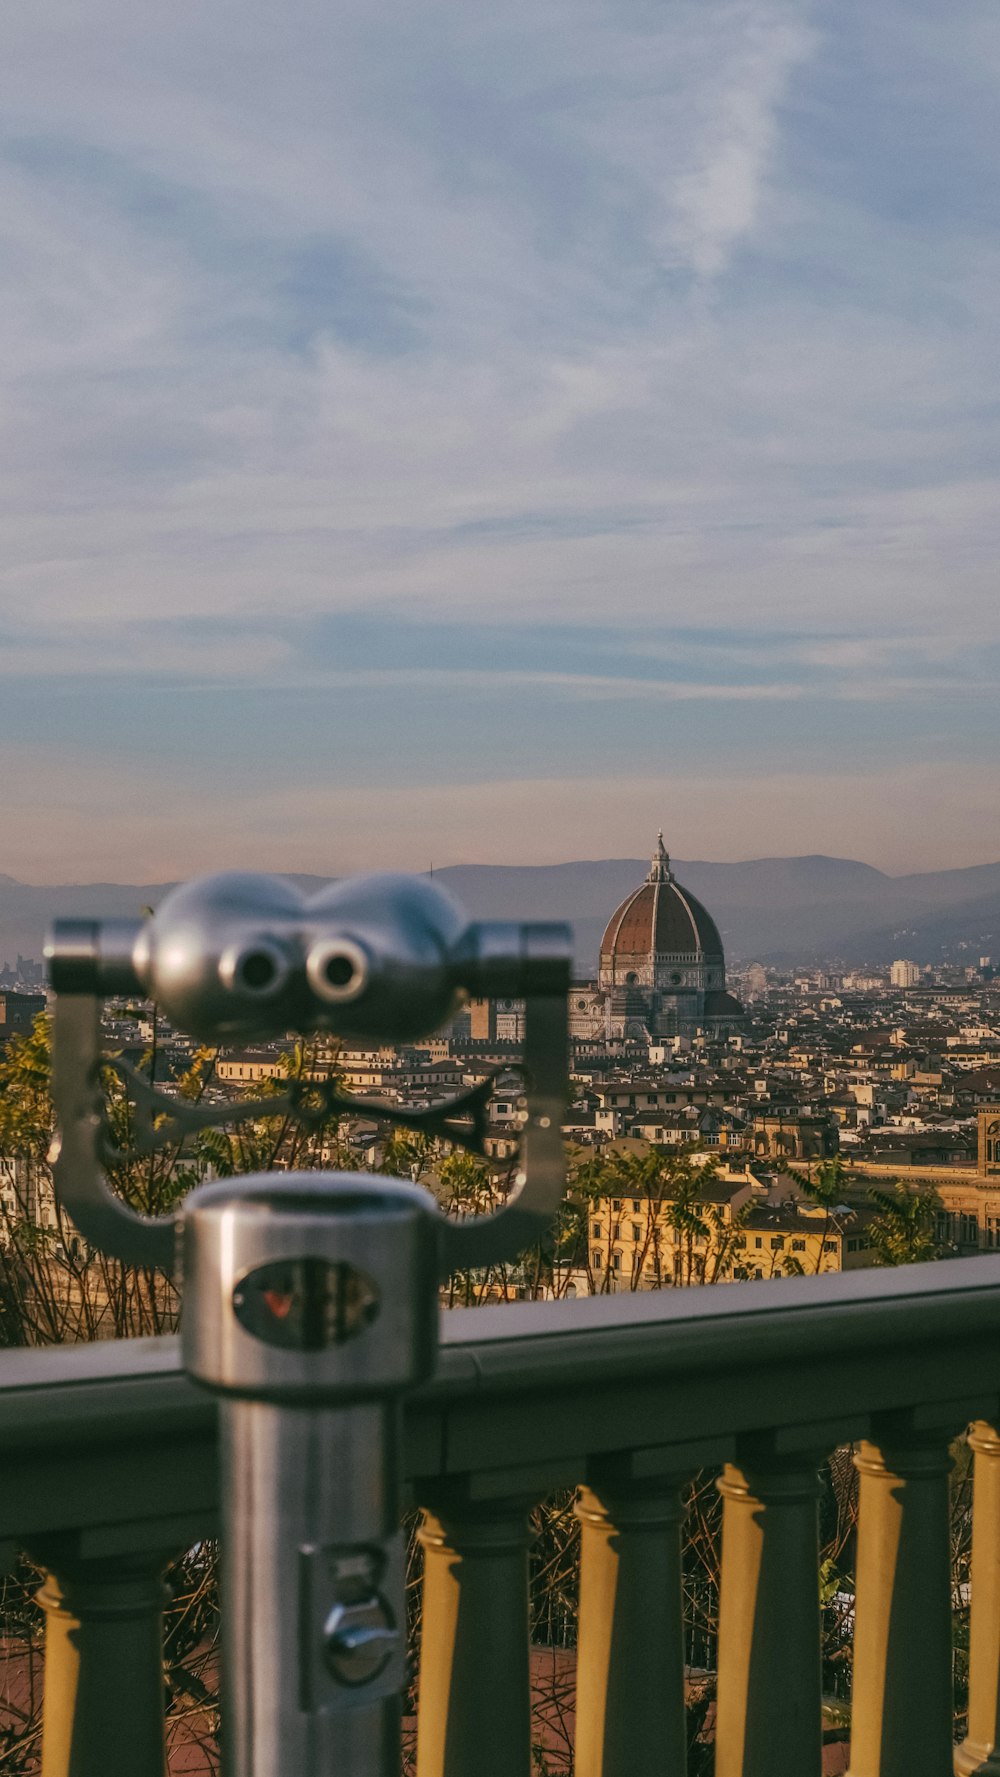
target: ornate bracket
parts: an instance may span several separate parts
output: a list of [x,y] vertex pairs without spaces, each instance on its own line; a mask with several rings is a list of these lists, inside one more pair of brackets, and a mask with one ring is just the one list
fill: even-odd
[[[46,953],[57,994],[54,1035],[54,1093],[57,1129],[52,1154],[58,1198],[88,1242],[129,1262],[172,1269],[179,1216],[140,1216],[108,1187],[104,1168],[161,1150],[200,1130],[285,1115],[313,1128],[334,1113],[368,1116],[440,1137],[482,1155],[495,1073],[480,1085],[443,1104],[414,1109],[346,1095],[327,1082],[297,1081],[277,1097],[233,1103],[191,1104],[162,1092],[128,1063],[100,1054],[100,1011],[107,992],[145,992],[158,1001],[177,1025],[210,1040],[322,1030],[384,1041],[410,1040],[439,1026],[465,993],[524,995],[525,1043],[518,1069],[524,1080],[528,1111],[514,1191],[502,1209],[484,1217],[439,1218],[442,1273],[511,1256],[537,1237],[562,1200],[565,1172],[560,1128],[567,1088],[567,1002],[570,934],[566,926],[467,925],[448,896],[424,879],[376,878],[342,884],[307,903],[282,879],[226,875],[175,890],[152,920],[138,926],[66,924],[56,927]],[[136,1140],[127,1152],[115,1147],[107,1121],[100,1071],[109,1065],[122,1079],[135,1106]]]

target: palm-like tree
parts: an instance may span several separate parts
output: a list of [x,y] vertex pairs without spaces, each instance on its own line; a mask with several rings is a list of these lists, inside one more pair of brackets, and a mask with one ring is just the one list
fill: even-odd
[[877,1212],[868,1229],[876,1266],[887,1267],[942,1258],[945,1250],[938,1233],[938,1220],[942,1206],[935,1192],[928,1190],[911,1191],[896,1182],[891,1189],[871,1188],[869,1198]]

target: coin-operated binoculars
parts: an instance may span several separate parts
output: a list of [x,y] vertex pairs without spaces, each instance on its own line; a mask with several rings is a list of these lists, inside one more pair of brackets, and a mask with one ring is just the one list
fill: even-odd
[[[564,925],[469,923],[449,895],[428,879],[383,875],[343,882],[307,900],[284,878],[228,873],[182,885],[144,922],[57,922],[46,951],[56,1002],[54,1039],[55,1177],[58,1199],[88,1243],[127,1262],[179,1270],[183,1290],[182,1353],[189,1375],[221,1397],[223,1508],[224,1757],[230,1777],[398,1777],[400,1694],[405,1682],[404,1552],[400,1532],[400,1402],[436,1362],[439,1281],[452,1271],[513,1257],[541,1232],[558,1207],[565,1179],[560,1124],[565,1101],[570,934]],[[116,1068],[135,1103],[133,1154],[153,1151],[202,1128],[277,1113],[314,1126],[338,1110],[388,1118],[482,1154],[491,1081],[443,1105],[413,1110],[347,1097],[329,1083],[296,1082],[274,1099],[194,1105],[167,1095],[121,1061],[101,1062],[100,1007],[105,996],[140,993],[154,1000],[174,1026],[209,1044],[321,1031],[353,1041],[413,1041],[441,1027],[468,995],[525,999],[524,1079],[527,1115],[515,1190],[495,1214],[463,1220],[444,1218],[428,1191],[390,1178],[348,1172],[271,1173],[232,1178],[197,1187],[170,1218],[142,1217],[109,1190],[103,1169],[120,1159],[104,1116],[101,1065]]]

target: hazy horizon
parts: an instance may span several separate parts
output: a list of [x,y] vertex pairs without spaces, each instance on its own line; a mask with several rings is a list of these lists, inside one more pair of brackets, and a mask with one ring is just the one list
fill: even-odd
[[[644,864],[646,854],[633,851],[612,854],[554,858],[532,862],[522,857],[487,860],[465,857],[441,860],[424,868],[439,871],[477,869],[585,868],[627,863]],[[878,870],[869,860],[830,853],[793,853],[783,854],[763,852],[743,857],[724,858],[695,855],[684,858],[672,853],[672,861],[678,870],[716,865],[731,868],[744,864],[789,863],[820,859],[833,863],[851,864]],[[142,886],[182,880],[186,872],[168,871],[158,875],[84,877],[79,874],[41,881],[7,870],[0,872],[0,880],[15,882],[24,887],[86,887],[91,884]],[[303,870],[295,865],[284,866],[258,866],[279,874],[333,877],[344,873],[336,870]],[[1000,865],[1000,856],[969,861],[955,860],[944,867],[948,870],[960,871]],[[918,871],[881,871],[890,881],[911,875],[938,874],[936,870]],[[252,867],[222,863],[219,869]],[[415,865],[398,864],[398,868],[420,869]],[[370,868],[388,868],[381,865]]]

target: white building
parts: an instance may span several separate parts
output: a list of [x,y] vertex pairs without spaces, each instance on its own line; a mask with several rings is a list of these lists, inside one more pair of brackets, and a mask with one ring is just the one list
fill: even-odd
[[921,972],[918,966],[911,960],[900,959],[892,963],[890,971],[890,980],[892,986],[900,988],[909,988],[918,984]]

